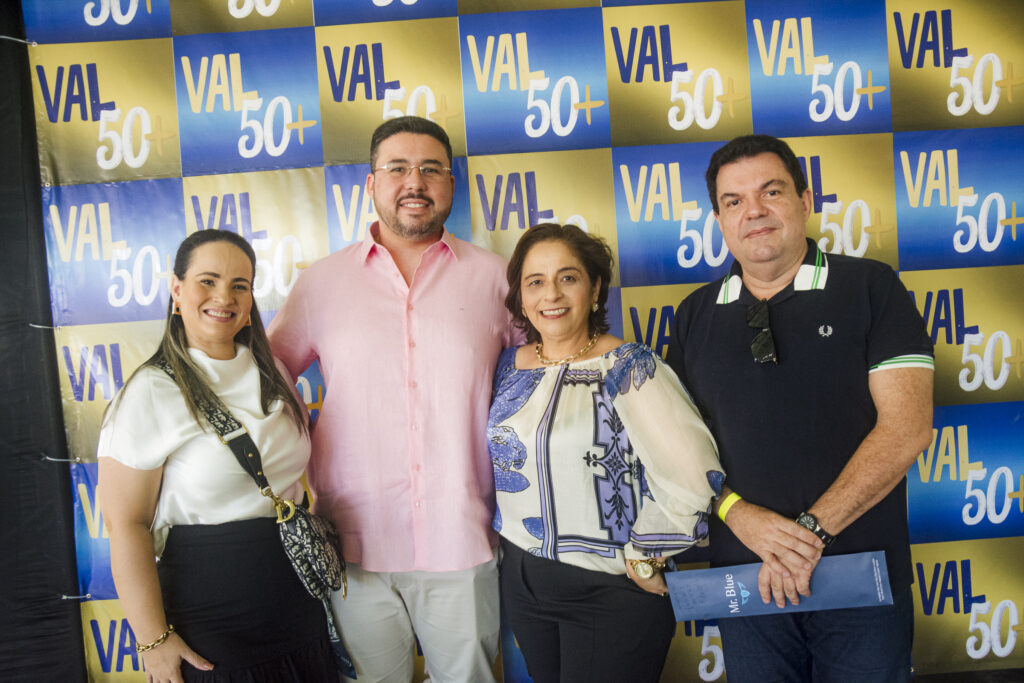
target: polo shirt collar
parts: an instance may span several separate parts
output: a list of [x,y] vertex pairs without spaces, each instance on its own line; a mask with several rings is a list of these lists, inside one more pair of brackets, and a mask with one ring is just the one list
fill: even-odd
[[[375,221],[367,230],[365,236],[360,244],[358,248],[358,255],[361,262],[365,263],[369,258],[372,253],[379,249],[386,249],[376,241],[380,228],[379,221]],[[455,238],[447,229],[443,228],[442,236],[438,242],[432,245],[427,249],[442,249],[450,253],[457,261],[459,256],[458,251],[459,246]]]
[[[829,269],[827,255],[822,252],[814,240],[807,238],[808,248],[803,261],[794,279],[787,287],[795,291],[824,290],[826,283]],[[734,260],[730,271],[724,279],[719,291],[716,303],[721,304],[728,304],[738,301],[743,290],[742,268],[738,260]]]

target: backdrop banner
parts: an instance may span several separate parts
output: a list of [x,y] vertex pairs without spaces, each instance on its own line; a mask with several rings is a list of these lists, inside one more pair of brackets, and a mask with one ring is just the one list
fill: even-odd
[[[1013,0],[708,1],[572,0],[23,0],[43,189],[41,205],[67,441],[72,455],[71,478],[80,589],[86,666],[92,680],[146,680],[110,577],[109,547],[96,497],[95,448],[103,409],[162,334],[174,248],[187,234],[200,229],[234,230],[251,242],[258,257],[254,295],[269,322],[305,266],[362,238],[377,215],[365,188],[370,133],[384,120],[407,114],[425,115],[448,129],[454,152],[455,201],[447,226],[452,233],[507,257],[526,228],[541,221],[572,222],[608,240],[616,257],[610,302],[613,332],[665,352],[677,303],[688,293],[725,273],[732,262],[713,215],[702,177],[712,151],[736,135],[765,132],[788,140],[800,159],[814,199],[807,232],[826,251],[882,260],[900,271],[937,346],[934,439],[907,476],[917,622],[913,661],[918,674],[1024,667],[1024,647],[1017,649],[1024,584],[1017,567],[1024,528],[1024,228],[1024,4]],[[714,621],[680,622],[663,681],[725,680],[720,637]],[[315,365],[298,382],[315,416],[326,389]],[[529,681],[512,636],[505,634],[505,681]]]

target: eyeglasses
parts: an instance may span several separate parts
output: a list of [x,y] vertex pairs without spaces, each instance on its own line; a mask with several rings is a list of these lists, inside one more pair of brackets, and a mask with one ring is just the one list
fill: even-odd
[[395,180],[401,180],[409,176],[414,169],[418,170],[422,179],[428,182],[438,182],[448,178],[452,169],[448,167],[444,167],[433,165],[423,165],[419,166],[400,163],[388,163],[373,170],[376,172],[380,171],[384,172],[391,178]]
[[748,326],[759,330],[750,344],[750,350],[756,363],[778,363],[775,344],[770,327],[768,302],[763,299],[747,307],[746,316],[746,322]]

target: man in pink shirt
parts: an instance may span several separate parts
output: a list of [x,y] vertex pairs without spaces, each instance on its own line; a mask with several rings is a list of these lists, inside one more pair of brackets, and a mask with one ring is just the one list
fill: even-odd
[[367,187],[379,216],[363,240],[322,259],[303,272],[269,329],[273,350],[295,378],[318,358],[327,389],[313,434],[309,481],[317,497],[317,511],[333,519],[341,534],[348,567],[348,598],[336,594],[333,602],[345,644],[354,659],[359,680],[407,682],[412,678],[415,631],[433,681],[491,681],[500,627],[495,540],[490,524],[494,507],[493,474],[485,440],[493,371],[499,352],[519,338],[502,303],[508,289],[501,257],[454,237],[443,228],[453,197],[450,141],[441,126],[423,118],[405,117],[384,122],[372,135]]

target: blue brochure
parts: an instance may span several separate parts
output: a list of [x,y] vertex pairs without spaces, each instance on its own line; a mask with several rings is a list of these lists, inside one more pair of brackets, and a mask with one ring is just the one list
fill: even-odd
[[811,582],[812,596],[801,596],[799,605],[793,605],[787,601],[786,606],[780,609],[774,602],[763,604],[757,589],[757,577],[762,563],[675,572],[666,572],[665,576],[677,621],[763,615],[784,612],[809,611],[893,604],[884,551],[875,551],[852,554],[823,557],[814,571]]

